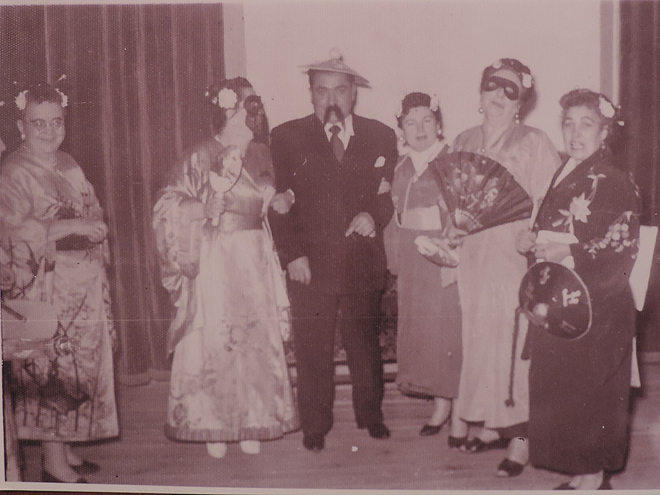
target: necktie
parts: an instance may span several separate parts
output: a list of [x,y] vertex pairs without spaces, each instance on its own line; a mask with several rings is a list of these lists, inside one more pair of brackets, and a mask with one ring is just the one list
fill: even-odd
[[338,134],[341,130],[339,126],[335,125],[329,129],[332,135],[330,139],[330,143],[332,147],[334,153],[338,161],[341,162],[344,152],[344,146],[342,142],[338,136]]

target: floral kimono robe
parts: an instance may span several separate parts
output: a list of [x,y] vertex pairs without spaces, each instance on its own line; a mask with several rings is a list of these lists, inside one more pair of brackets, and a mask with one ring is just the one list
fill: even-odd
[[584,474],[623,469],[628,443],[627,438],[632,339],[635,334],[636,313],[629,283],[629,278],[638,248],[640,201],[634,184],[628,174],[614,167],[609,151],[599,150],[581,163],[559,181],[555,180],[542,204],[534,227],[537,232],[545,230],[575,235],[577,242],[570,244],[575,272],[583,279],[591,297],[593,317],[590,332],[578,340],[564,340],[531,325],[530,414],[530,459],[534,465],[571,474]]
[[186,441],[211,442],[274,439],[297,428],[298,419],[283,348],[283,339],[288,337],[289,325],[288,302],[284,281],[265,216],[274,179],[268,147],[251,142],[239,178],[225,195],[225,210],[218,220],[190,220],[186,209],[191,202],[205,202],[209,194],[214,194],[208,175],[226,150],[214,139],[197,146],[182,159],[155,206],[153,222],[160,258],[163,284],[170,293],[176,312],[169,333],[169,348],[174,352],[165,433],[169,438]]
[[11,270],[15,276],[14,284],[3,292],[3,298],[45,302],[53,306],[58,319],[57,336],[69,339],[73,353],[58,356],[34,353],[23,359],[14,354],[12,361],[12,387],[18,438],[23,439],[67,442],[92,440],[117,436],[118,427],[114,390],[112,346],[116,341],[110,306],[109,286],[105,269],[108,250],[107,243],[91,245],[85,237],[70,236],[58,241],[49,240],[48,232],[51,221],[58,219],[87,218],[102,219],[103,214],[91,185],[85,178],[82,170],[69,154],[58,152],[56,167],[46,167],[26,149],[21,148],[6,158],[0,176],[0,232],[2,248],[10,261],[2,266],[2,270]]
[[457,396],[461,365],[461,314],[456,281],[456,268],[442,267],[433,263],[420,254],[414,240],[420,235],[441,238],[452,223],[431,168],[442,152],[438,145],[436,153],[421,173],[416,170],[410,157],[403,156],[396,167],[392,187],[392,196],[396,212],[384,234],[389,271],[397,276],[398,313],[397,322],[397,385],[400,391],[406,394],[452,398]]
[[[525,423],[528,419],[528,385],[527,380],[529,361],[522,360],[522,351],[527,331],[526,321],[522,321],[517,341],[513,380],[511,380],[512,357],[515,311],[518,305],[518,288],[527,268],[527,259],[516,251],[515,241],[517,233],[530,226],[530,220],[521,220],[492,228],[467,236],[461,249],[458,271],[458,282],[463,318],[463,361],[457,405],[460,417],[467,421],[484,421],[487,428],[505,428]],[[481,154],[498,162],[506,168],[537,204],[543,198],[552,176],[560,164],[560,159],[549,138],[542,131],[520,124],[512,123],[493,143],[484,143],[482,126],[467,130],[456,138],[451,151],[467,151]],[[523,431],[503,432],[503,436],[522,435]],[[513,400],[505,404],[510,395]]]

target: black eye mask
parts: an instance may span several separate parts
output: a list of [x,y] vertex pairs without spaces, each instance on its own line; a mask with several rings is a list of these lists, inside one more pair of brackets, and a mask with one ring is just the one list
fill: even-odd
[[484,81],[481,88],[482,92],[488,92],[496,90],[498,88],[503,88],[505,95],[509,100],[514,101],[518,100],[520,94],[518,86],[512,81],[508,79],[493,75]]

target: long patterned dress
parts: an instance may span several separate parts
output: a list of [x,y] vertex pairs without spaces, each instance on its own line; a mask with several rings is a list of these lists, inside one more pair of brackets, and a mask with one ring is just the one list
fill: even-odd
[[116,339],[111,312],[108,282],[105,269],[108,252],[107,243],[84,245],[71,237],[56,242],[48,238],[50,222],[60,219],[85,218],[102,219],[102,212],[92,186],[85,178],[82,170],[69,154],[58,152],[55,168],[47,167],[23,147],[7,158],[0,173],[0,232],[3,249],[11,261],[2,268],[14,270],[16,277],[15,285],[2,293],[5,298],[47,302],[53,305],[58,316],[58,334],[71,340],[73,353],[56,357],[47,355],[13,360],[11,386],[14,393],[15,419],[19,439],[54,441],[85,441],[118,436],[118,425],[114,389],[112,349]]
[[153,224],[156,234],[162,270],[162,280],[177,310],[169,332],[169,349],[174,352],[165,433],[169,438],[187,441],[210,442],[275,439],[298,427],[298,419],[282,343],[289,330],[288,301],[283,277],[265,218],[267,191],[272,191],[273,176],[268,147],[250,143],[239,179],[225,195],[225,210],[217,224],[207,219],[190,222],[186,206],[192,202],[205,202],[208,194],[214,194],[207,177],[224,151],[216,139],[195,146],[176,167],[172,179],[155,206]]
[[[392,188],[392,195],[396,212],[385,233],[386,249],[389,270],[397,276],[398,311],[397,326],[397,386],[404,394],[452,398],[457,397],[461,365],[461,315],[456,278],[456,268],[442,267],[431,262],[419,253],[415,244],[416,236],[443,237],[451,221],[429,166],[418,175],[409,156],[403,156],[396,168]],[[438,158],[437,152],[430,162]]]
[[[529,414],[528,378],[529,360],[521,360],[528,325],[523,317],[517,343],[512,391],[513,406],[504,405],[509,397],[515,312],[518,305],[518,288],[527,268],[527,259],[517,252],[515,243],[518,232],[530,226],[530,220],[520,220],[485,230],[466,237],[462,248],[458,270],[458,283],[463,319],[463,361],[457,405],[460,417],[467,422],[483,422],[487,428],[505,428],[525,423]],[[538,205],[543,197],[551,179],[561,161],[548,137],[541,131],[521,124],[512,123],[495,142],[485,144],[482,126],[469,129],[457,136],[451,151],[467,151],[482,154],[498,162],[506,168]]]
[[629,402],[632,340],[635,334],[636,313],[629,283],[629,278],[638,249],[640,201],[630,176],[613,166],[609,152],[600,150],[581,163],[550,189],[540,209],[534,229],[573,234],[579,242],[570,245],[575,270],[588,288],[592,303],[592,327],[587,335],[577,340],[569,341],[551,335],[534,326],[530,328],[531,350],[530,391],[530,460],[534,465],[574,475],[595,473],[602,470],[614,472],[624,467],[628,444]]

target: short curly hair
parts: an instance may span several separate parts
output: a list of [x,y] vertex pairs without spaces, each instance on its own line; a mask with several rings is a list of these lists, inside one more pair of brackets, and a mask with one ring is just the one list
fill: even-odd
[[[400,129],[404,119],[412,109],[419,107],[426,107],[431,108],[431,103],[432,99],[431,96],[425,93],[417,92],[413,92],[406,95],[402,101],[401,106],[401,113],[397,117],[397,122]],[[436,110],[431,109],[437,123],[441,132],[443,125],[442,114],[439,106]]]
[[495,63],[487,67],[483,70],[480,85],[480,91],[487,79],[498,71],[505,69],[514,72],[517,76],[520,82],[522,88],[522,92],[519,100],[520,102],[519,115],[521,121],[531,112],[535,105],[537,96],[533,79],[531,87],[527,88],[523,86],[522,81],[525,74],[531,77],[531,70],[517,59],[509,58],[502,58]]
[[[595,92],[589,89],[579,88],[571,91],[565,94],[561,97],[559,102],[562,109],[561,122],[563,123],[566,118],[567,112],[570,108],[577,107],[585,107],[595,112],[600,118],[600,122],[601,128],[605,128],[610,132],[615,118],[616,109],[609,99],[603,95]],[[608,117],[602,114],[601,104],[612,108],[613,112],[612,116]]]

